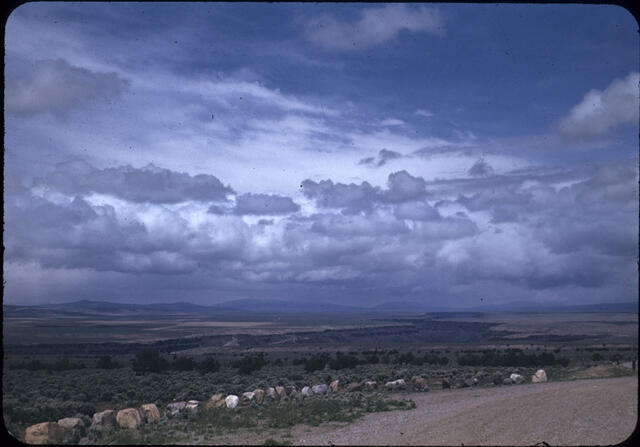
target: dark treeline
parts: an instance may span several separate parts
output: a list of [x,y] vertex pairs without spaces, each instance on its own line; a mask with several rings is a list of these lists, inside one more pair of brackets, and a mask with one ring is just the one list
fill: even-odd
[[63,371],[77,369],[84,369],[86,366],[82,363],[73,363],[66,357],[65,357],[55,362],[51,363],[42,362],[36,359],[28,361],[23,361],[19,363],[14,363],[7,365],[8,369],[24,369],[32,371],[41,370],[50,371]]
[[157,351],[153,349],[143,349],[137,353],[135,357],[132,361],[133,370],[137,373],[143,374],[153,372],[157,373],[174,370],[175,371],[183,371],[196,370],[203,374],[211,372],[217,372],[220,368],[220,364],[213,356],[208,356],[199,363],[190,357],[180,356],[174,356],[172,361],[167,360]]
[[538,355],[534,354],[527,354],[519,349],[512,348],[503,353],[496,350],[485,350],[480,355],[466,354],[457,357],[458,364],[462,366],[518,366],[529,367],[559,365],[566,366],[569,364],[569,359],[565,357],[556,357],[553,353],[545,352]]
[[[338,352],[333,359],[328,353],[318,354],[306,359],[295,359],[292,364],[303,364],[306,371],[310,372],[323,369],[328,365],[329,369],[339,370],[347,368],[352,368],[358,365],[375,364],[381,363],[386,364],[407,364],[419,366],[426,364],[433,365],[445,365],[449,363],[449,358],[445,356],[441,356],[435,353],[426,353],[421,356],[415,355],[411,352],[400,354],[395,349],[387,353],[372,351],[365,351],[364,357],[360,358],[354,355]],[[395,354],[392,358],[391,354]]]

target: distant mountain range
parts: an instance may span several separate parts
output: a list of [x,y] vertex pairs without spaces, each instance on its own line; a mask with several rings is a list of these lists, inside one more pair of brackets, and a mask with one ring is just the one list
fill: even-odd
[[457,308],[438,306],[431,306],[423,303],[411,301],[387,302],[370,307],[341,305],[329,303],[302,303],[293,301],[277,300],[239,299],[208,306],[185,302],[140,304],[119,303],[85,300],[59,304],[48,304],[35,306],[3,305],[3,311],[27,310],[31,308],[46,308],[68,312],[79,311],[85,311],[116,313],[130,312],[177,313],[189,313],[212,314],[224,312],[279,313],[371,313],[472,312],[599,312],[638,312],[638,302],[604,303],[579,305],[539,304],[523,302],[515,302],[493,305],[489,304],[462,308]]

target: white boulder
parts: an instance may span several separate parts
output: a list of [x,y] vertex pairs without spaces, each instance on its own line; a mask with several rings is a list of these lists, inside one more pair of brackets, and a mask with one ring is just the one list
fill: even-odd
[[116,424],[116,419],[114,410],[105,410],[105,411],[94,413],[92,420],[92,427],[114,427]]
[[404,379],[397,379],[399,380],[390,381],[385,384],[386,389],[402,389],[406,388],[406,384]]
[[274,387],[268,387],[266,391],[266,395],[269,399],[273,400],[277,400],[278,399],[278,395]]
[[171,416],[175,416],[176,415],[185,408],[186,404],[186,402],[182,401],[178,402],[173,402],[168,404],[167,407],[167,415]]
[[313,393],[310,387],[306,386],[304,387],[303,387],[301,391],[301,395],[305,397],[310,397],[314,394]]
[[239,400],[238,396],[234,395],[228,395],[225,399],[226,407],[229,408],[235,408],[238,406]]
[[320,384],[318,385],[314,385],[311,390],[312,390],[313,394],[317,395],[321,395],[326,393],[328,389],[328,386],[325,384]]
[[536,371],[536,372],[531,378],[532,383],[536,383],[547,382],[548,380],[546,373],[543,369],[540,369]]

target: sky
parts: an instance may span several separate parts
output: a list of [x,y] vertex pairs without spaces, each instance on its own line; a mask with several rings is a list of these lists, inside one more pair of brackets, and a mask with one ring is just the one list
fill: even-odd
[[33,304],[68,302],[83,299],[141,303],[186,301],[207,305],[241,298],[371,306],[386,302],[416,301],[429,306],[460,307],[513,302],[583,304],[638,300],[638,173],[639,45],[636,19],[623,8],[611,5],[204,3],[37,3],[24,4],[11,13],[5,29],[4,304]]

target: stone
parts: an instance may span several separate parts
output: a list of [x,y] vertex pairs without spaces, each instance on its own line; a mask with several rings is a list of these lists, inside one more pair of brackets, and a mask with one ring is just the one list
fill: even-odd
[[328,389],[328,386],[325,384],[320,384],[318,385],[314,385],[312,388],[312,390],[313,394],[318,395],[322,395],[326,393]]
[[142,418],[138,409],[134,408],[128,408],[118,411],[116,418],[119,428],[136,429],[142,422]]
[[501,372],[498,371],[494,373],[492,377],[492,382],[496,385],[501,385],[503,382],[503,376]]
[[305,397],[310,397],[314,394],[313,393],[310,387],[306,386],[304,387],[303,387],[301,391],[301,395]]
[[513,381],[509,378],[504,378],[502,382],[503,385],[509,385],[513,384]]
[[56,422],[44,422],[27,427],[25,431],[25,442],[28,444],[55,444],[59,442],[61,437],[61,432],[60,428]]
[[260,389],[255,389],[253,392],[256,403],[260,404],[263,403],[265,395],[265,394],[264,390]]
[[468,378],[464,380],[463,388],[464,387],[473,387],[477,382],[477,378],[475,383],[474,381],[474,378]]
[[250,404],[251,402],[255,402],[255,393],[253,392],[244,392],[241,397],[241,402],[244,404]]
[[80,427],[84,428],[85,426],[84,422],[79,418],[65,418],[58,420],[57,425],[58,423],[58,426],[66,430],[72,430]]
[[278,399],[278,395],[274,387],[268,387],[266,393],[267,397],[272,400],[276,400]]
[[542,369],[540,369],[536,371],[536,372],[531,378],[532,383],[536,383],[547,382],[547,377],[546,372]]
[[330,383],[329,388],[333,393],[337,393],[341,391],[340,385],[340,381],[339,380],[335,380]]
[[359,382],[351,382],[347,387],[347,391],[351,392],[360,391],[361,391],[362,387],[362,384]]
[[424,391],[429,391],[428,380],[422,377],[414,377],[412,381],[414,389]]
[[81,437],[85,435],[85,425],[81,418],[70,417],[68,418],[62,418],[57,422],[63,442],[68,442],[66,441],[75,442],[70,440],[74,439],[76,443]]
[[276,386],[275,388],[276,392],[281,399],[285,397],[286,397],[287,394],[285,388],[282,386]]
[[205,406],[206,409],[217,408],[223,407],[226,405],[224,397],[222,394],[214,394],[210,399],[206,401]]
[[173,402],[168,404],[167,407],[167,415],[171,416],[175,416],[176,415],[185,408],[186,404],[186,402],[182,401],[178,402]]
[[443,389],[450,389],[451,387],[451,383],[449,378],[443,378],[441,381],[442,390]]
[[513,373],[512,373],[509,378],[511,379],[511,381],[517,384],[520,384],[525,382],[525,380],[523,376],[519,374]]
[[372,381],[366,380],[368,381],[364,381],[363,385],[365,390],[370,391],[377,389],[378,384],[376,381]]
[[460,378],[456,378],[454,379],[453,388],[462,388],[466,387],[464,379]]
[[95,413],[93,414],[91,427],[101,428],[106,427],[110,428],[116,426],[116,419],[114,410],[106,410],[104,411]]
[[405,379],[398,379],[396,380],[387,382],[384,387],[390,390],[403,389],[407,386],[404,380]]
[[226,407],[229,408],[235,408],[238,406],[239,400],[238,396],[234,395],[228,395],[225,399]]
[[189,400],[185,405],[185,409],[190,411],[192,412],[196,412],[198,409],[200,404],[198,400]]
[[140,407],[140,411],[143,418],[147,423],[155,422],[159,420],[161,416],[160,412],[156,405],[152,403],[144,404]]
[[287,395],[292,396],[293,396],[297,394],[297,389],[295,386],[291,385],[292,386],[286,386],[285,389],[287,393]]

